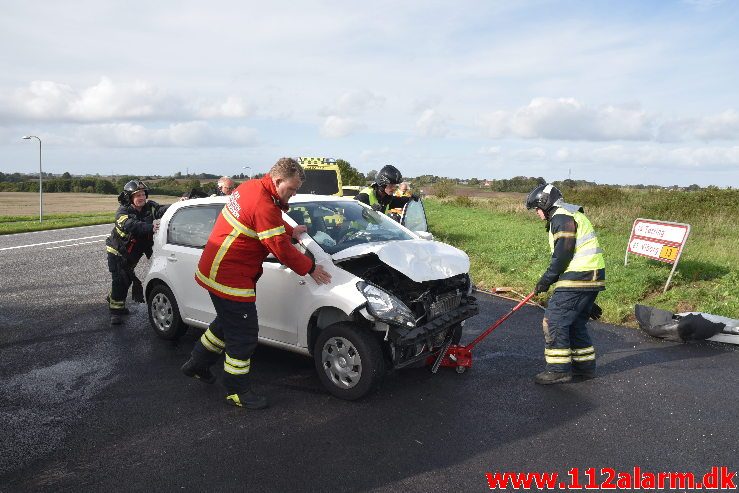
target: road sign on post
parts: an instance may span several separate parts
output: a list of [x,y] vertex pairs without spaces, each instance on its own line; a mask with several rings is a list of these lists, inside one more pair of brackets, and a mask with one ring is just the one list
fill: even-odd
[[637,218],[633,224],[628,246],[625,257],[625,266],[628,261],[628,254],[631,253],[667,263],[673,266],[663,291],[666,292],[675,270],[690,232],[690,225],[681,223],[657,221],[649,219]]

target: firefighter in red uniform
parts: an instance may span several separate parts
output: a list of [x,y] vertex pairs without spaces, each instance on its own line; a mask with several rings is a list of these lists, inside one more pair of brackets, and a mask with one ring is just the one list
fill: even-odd
[[291,240],[306,231],[306,226],[291,227],[282,218],[282,211],[288,211],[288,201],[298,190],[305,178],[304,170],[293,158],[281,158],[261,180],[253,179],[242,184],[231,194],[230,199],[218,217],[202,254],[195,276],[196,281],[204,288],[208,290],[216,312],[216,317],[196,344],[189,359],[181,368],[185,375],[211,383],[216,380],[210,368],[225,351],[224,374],[224,385],[227,391],[226,400],[230,404],[251,409],[267,408],[267,399],[252,392],[249,379],[250,359],[257,345],[258,327],[256,304],[256,283],[262,273],[262,263],[269,253],[273,253],[282,263],[301,276],[309,275],[319,284],[330,283],[331,275],[293,246]]

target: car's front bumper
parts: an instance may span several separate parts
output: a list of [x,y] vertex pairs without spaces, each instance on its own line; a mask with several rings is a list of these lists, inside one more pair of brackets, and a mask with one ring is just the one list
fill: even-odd
[[464,298],[459,306],[442,314],[423,325],[411,328],[396,326],[391,328],[388,335],[394,350],[392,355],[394,368],[401,368],[425,359],[439,350],[443,345],[447,338],[452,336],[451,330],[465,320],[479,313],[476,298],[469,296]]

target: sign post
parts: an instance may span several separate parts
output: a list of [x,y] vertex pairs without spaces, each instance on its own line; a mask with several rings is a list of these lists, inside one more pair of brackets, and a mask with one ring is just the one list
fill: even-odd
[[638,218],[634,221],[626,253],[624,266],[627,265],[629,252],[666,263],[672,264],[673,266],[663,291],[666,292],[675,270],[690,232],[690,225],[681,223],[658,221],[648,219]]

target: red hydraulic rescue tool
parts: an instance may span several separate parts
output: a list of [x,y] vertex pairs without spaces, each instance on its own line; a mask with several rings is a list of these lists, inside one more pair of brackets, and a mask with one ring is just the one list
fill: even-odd
[[527,296],[505,315],[499,319],[483,332],[479,335],[469,344],[465,346],[459,345],[452,345],[450,339],[435,358],[432,368],[432,373],[436,373],[440,366],[456,368],[457,373],[463,373],[468,368],[472,366],[472,349],[480,342],[531,299],[536,293],[532,292]]

